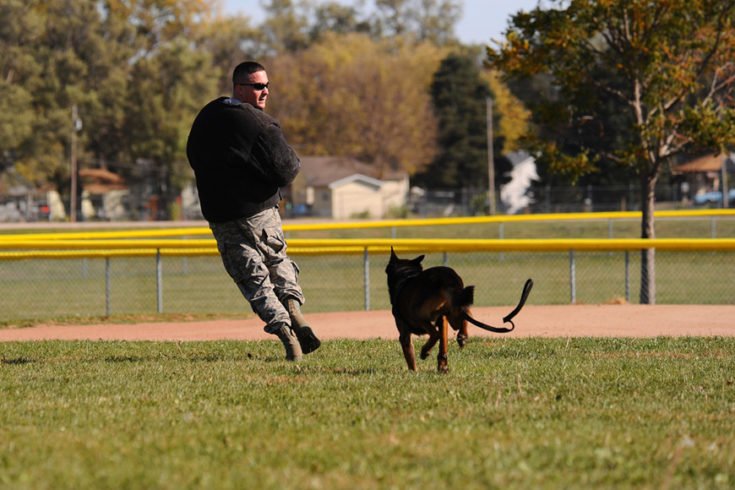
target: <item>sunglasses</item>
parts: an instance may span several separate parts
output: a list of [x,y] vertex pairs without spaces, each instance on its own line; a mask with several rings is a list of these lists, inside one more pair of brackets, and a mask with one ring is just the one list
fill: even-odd
[[265,89],[268,88],[270,82],[266,82],[268,83],[237,83],[237,85],[251,86],[252,87],[256,90],[260,91]]

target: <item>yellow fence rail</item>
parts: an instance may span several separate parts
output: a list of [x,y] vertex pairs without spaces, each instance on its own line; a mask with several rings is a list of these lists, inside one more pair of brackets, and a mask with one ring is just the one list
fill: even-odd
[[[720,239],[476,239],[292,239],[287,241],[290,255],[319,255],[375,253],[388,253],[392,247],[398,252],[545,252],[572,251],[634,251],[648,249],[691,252],[698,251],[735,251],[735,238]],[[54,259],[161,256],[201,256],[218,255],[214,239],[179,240],[162,239],[158,240],[43,240],[24,242],[0,242],[0,260],[39,259]]]
[[[641,219],[641,212],[595,212],[591,213],[565,213],[463,217],[423,219],[411,219],[368,221],[301,223],[285,223],[283,227],[285,232],[300,231],[318,231],[436,226],[469,225],[496,223],[614,220]],[[0,243],[10,242],[115,239],[146,239],[170,237],[178,237],[190,239],[197,237],[211,237],[211,230],[205,226],[158,229],[138,229],[103,231],[89,231],[0,234]],[[724,217],[735,218],[735,209],[708,209],[704,210],[672,210],[655,212],[655,218],[711,218]]]

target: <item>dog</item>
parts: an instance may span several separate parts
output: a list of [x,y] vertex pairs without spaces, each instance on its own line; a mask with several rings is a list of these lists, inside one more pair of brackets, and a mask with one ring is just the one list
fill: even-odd
[[516,327],[511,320],[523,307],[534,282],[528,278],[522,293],[521,300],[515,309],[503,319],[504,323],[512,323],[510,328],[494,327],[475,320],[470,313],[470,307],[473,302],[474,286],[464,286],[463,281],[457,272],[449,267],[442,266],[423,269],[421,263],[425,256],[421,255],[413,259],[399,259],[391,246],[391,255],[385,270],[393,315],[399,334],[399,340],[409,370],[416,371],[416,360],[411,335],[429,335],[428,340],[421,349],[420,357],[425,360],[434,346],[439,341],[438,363],[437,368],[439,372],[448,372],[447,341],[448,325],[457,332],[458,347],[463,348],[468,338],[467,322],[494,333],[508,333]]

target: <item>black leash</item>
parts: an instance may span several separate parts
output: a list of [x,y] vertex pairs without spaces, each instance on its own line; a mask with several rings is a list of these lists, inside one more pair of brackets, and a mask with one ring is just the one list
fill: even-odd
[[518,305],[507,315],[503,319],[503,323],[511,323],[511,328],[504,328],[491,326],[478,321],[471,317],[465,312],[464,316],[467,321],[480,328],[495,333],[507,333],[513,331],[516,325],[511,321],[520,311],[523,308],[533,286],[533,282],[532,279],[528,279],[525,284]]
[[520,311],[525,304],[528,297],[533,286],[533,281],[529,278],[525,283],[519,303],[514,310],[503,318],[503,322],[506,323],[510,322],[514,326],[513,322],[511,321]]

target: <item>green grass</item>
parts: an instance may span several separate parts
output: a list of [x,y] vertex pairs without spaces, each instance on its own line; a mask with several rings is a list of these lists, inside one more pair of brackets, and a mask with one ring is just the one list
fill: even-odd
[[450,347],[448,375],[436,374],[434,358],[420,363],[419,373],[407,373],[397,341],[330,341],[299,365],[283,362],[280,344],[274,341],[178,343],[114,342],[56,342],[0,344],[0,488],[16,489],[115,488],[324,488],[334,489],[409,488],[733,488],[735,475],[735,338],[659,338],[655,339],[524,339],[472,340],[461,353],[454,342]]

